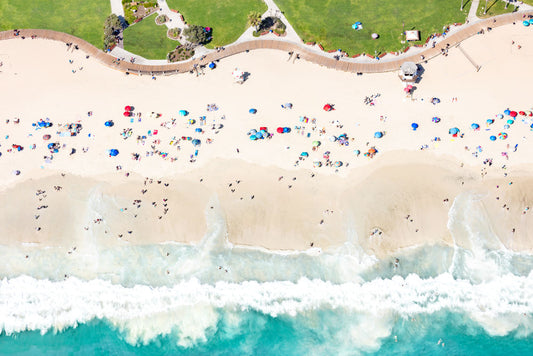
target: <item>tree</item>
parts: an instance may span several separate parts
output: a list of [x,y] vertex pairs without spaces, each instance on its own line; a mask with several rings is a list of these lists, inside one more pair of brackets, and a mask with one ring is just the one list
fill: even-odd
[[248,24],[251,26],[255,27],[256,31],[259,31],[262,20],[261,19],[261,13],[260,13],[256,11],[251,11],[248,15]]
[[183,32],[183,34],[187,39],[190,42],[196,44],[203,44],[207,43],[210,39],[210,34],[206,31],[205,30],[203,26],[197,25],[189,25],[189,27],[185,28]]
[[122,24],[120,20],[116,14],[112,14],[107,17],[104,23],[104,49],[107,50],[114,46],[116,43],[116,38],[120,33],[122,29]]

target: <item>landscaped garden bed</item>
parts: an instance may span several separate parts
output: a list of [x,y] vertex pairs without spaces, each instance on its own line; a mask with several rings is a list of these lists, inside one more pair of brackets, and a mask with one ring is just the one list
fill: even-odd
[[124,14],[125,19],[130,25],[136,23],[140,21],[145,17],[153,13],[157,10],[158,6],[157,1],[153,0],[149,1],[140,0],[136,1],[126,0],[122,0],[124,10]]
[[161,25],[165,24],[169,19],[167,15],[162,14],[162,15],[157,16],[155,20],[156,22],[156,24]]
[[167,36],[172,39],[177,40],[179,40],[181,33],[181,29],[179,28],[172,28],[167,31]]
[[186,60],[194,56],[194,47],[188,44],[186,45],[182,45],[178,46],[175,50],[170,52],[167,56],[167,60],[170,62],[176,62]]

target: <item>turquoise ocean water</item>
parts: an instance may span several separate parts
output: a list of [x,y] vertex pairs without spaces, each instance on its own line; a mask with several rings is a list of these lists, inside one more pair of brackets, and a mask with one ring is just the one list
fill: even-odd
[[96,244],[82,254],[69,254],[57,249],[40,249],[34,246],[0,247],[2,262],[0,269],[0,354],[53,355],[146,355],[155,354],[190,355],[411,355],[533,355],[533,256],[506,250],[490,229],[490,224],[476,206],[476,196],[463,195],[456,199],[450,211],[448,226],[456,244],[452,246],[437,245],[412,247],[382,261],[364,253],[348,230],[346,244],[330,251],[310,251],[299,253],[279,253],[232,246],[225,242],[224,220],[219,216],[209,215],[210,229],[205,239],[197,246],[174,244],[103,248]]

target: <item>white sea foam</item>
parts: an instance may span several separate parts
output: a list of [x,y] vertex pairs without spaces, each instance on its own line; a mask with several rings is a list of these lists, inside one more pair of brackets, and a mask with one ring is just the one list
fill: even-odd
[[[314,311],[340,308],[351,313],[360,313],[381,316],[393,313],[406,317],[422,313],[432,313],[444,310],[468,313],[489,332],[499,334],[513,330],[523,323],[521,315],[533,314],[533,272],[528,276],[505,275],[484,283],[474,284],[466,280],[456,280],[449,274],[442,274],[435,278],[423,279],[416,275],[410,275],[406,278],[377,279],[364,283],[334,284],[320,280],[300,279],[297,283],[284,281],[262,283],[250,281],[240,283],[220,282],[213,284],[203,284],[195,279],[180,282],[172,287],[152,287],[140,285],[129,288],[101,280],[84,281],[74,278],[56,282],[24,276],[11,279],[5,279],[0,282],[0,328],[8,334],[29,330],[59,330],[95,319],[106,319],[126,333],[128,341],[132,343],[145,343],[157,336],[177,332],[181,344],[185,346],[204,340],[206,331],[215,327],[218,319],[216,308],[238,311],[257,311],[274,317],[282,315],[294,316]],[[493,327],[500,317],[506,317],[503,328]],[[380,327],[380,335],[388,332]]]

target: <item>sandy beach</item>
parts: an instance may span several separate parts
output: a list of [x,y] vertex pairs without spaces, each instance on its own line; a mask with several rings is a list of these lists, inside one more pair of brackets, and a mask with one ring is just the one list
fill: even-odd
[[[479,73],[458,48],[427,63],[412,96],[406,96],[396,72],[361,76],[329,70],[304,61],[288,62],[288,53],[259,50],[225,59],[199,77],[191,74],[163,77],[129,76],[106,67],[57,41],[14,39],[0,42],[0,134],[0,245],[31,244],[61,248],[68,251],[88,249],[95,244],[106,246],[170,242],[199,243],[213,227],[209,216],[217,216],[230,243],[279,250],[333,249],[350,240],[377,257],[388,256],[399,250],[424,244],[467,244],[459,237],[469,232],[450,231],[450,219],[475,214],[486,221],[497,242],[511,250],[532,252],[533,220],[532,132],[529,112],[533,106],[528,83],[533,77],[533,39],[530,28],[511,24],[469,39],[460,45],[481,67]],[[247,133],[267,126],[272,138],[252,141]],[[236,67],[251,74],[244,84],[234,84],[231,73]],[[510,116],[502,114],[507,109],[526,112],[507,125]],[[133,106],[133,117],[123,117],[124,107]],[[291,132],[282,134],[275,132],[278,127],[290,127]],[[461,130],[457,138],[448,133],[451,127]],[[336,109],[327,113],[322,107],[329,102]],[[52,123],[50,128],[39,127],[40,119]],[[374,147],[377,152],[372,159],[365,154]],[[283,103],[292,103],[292,110],[280,108]],[[111,148],[119,151],[118,156],[110,157]],[[193,146],[192,139],[200,139],[201,145]],[[440,98],[440,103],[432,105],[431,98]],[[180,116],[179,110],[187,110],[188,116]],[[112,120],[113,127],[103,125]]]

